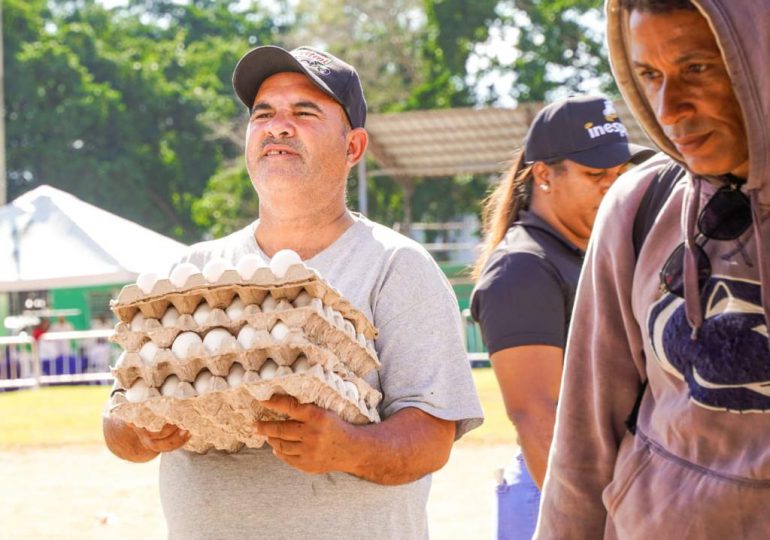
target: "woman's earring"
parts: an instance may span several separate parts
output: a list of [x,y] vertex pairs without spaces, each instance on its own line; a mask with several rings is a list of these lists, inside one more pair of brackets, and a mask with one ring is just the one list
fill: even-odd
[[539,185],[539,188],[544,191],[547,192],[551,189],[550,188],[549,184],[545,183]]

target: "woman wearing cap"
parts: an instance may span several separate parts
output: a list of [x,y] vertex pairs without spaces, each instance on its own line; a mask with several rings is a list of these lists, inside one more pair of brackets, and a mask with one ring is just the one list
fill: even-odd
[[552,436],[561,377],[564,347],[577,283],[585,251],[598,207],[605,193],[630,162],[646,159],[653,151],[627,143],[627,132],[610,101],[605,98],[584,96],[565,99],[548,105],[536,116],[525,138],[524,147],[485,204],[483,251],[474,269],[478,280],[471,297],[471,312],[480,326],[502,394],[508,416],[515,426],[521,450],[498,487],[497,539],[530,539],[534,531],[540,495]]

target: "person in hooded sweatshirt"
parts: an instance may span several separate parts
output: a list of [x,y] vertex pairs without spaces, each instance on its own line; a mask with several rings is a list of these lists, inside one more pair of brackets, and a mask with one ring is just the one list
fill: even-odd
[[[609,191],[600,208],[578,289],[565,359],[565,370],[536,539],[770,539],[770,338],[770,76],[770,3],[766,0],[607,0],[608,40],[613,71],[625,99],[648,134],[664,152],[621,177]],[[673,160],[684,171],[654,218],[636,257],[631,233],[646,192]],[[624,424],[640,395],[635,435]]]

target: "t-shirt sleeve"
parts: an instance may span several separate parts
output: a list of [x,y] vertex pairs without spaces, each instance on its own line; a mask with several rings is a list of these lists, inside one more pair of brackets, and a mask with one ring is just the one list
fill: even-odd
[[381,411],[385,418],[406,407],[415,407],[435,417],[457,422],[456,438],[481,424],[483,415],[473,381],[461,333],[462,329],[459,308],[451,287],[440,270],[428,255],[415,248],[403,248],[396,252],[373,307],[375,321],[380,333],[375,343],[382,365],[378,373],[383,396]]
[[485,270],[473,294],[472,307],[473,316],[480,326],[483,338],[491,354],[512,347],[528,345],[549,345],[563,348],[565,344],[566,318],[564,290],[555,269],[537,255],[529,253],[509,253],[493,261]]

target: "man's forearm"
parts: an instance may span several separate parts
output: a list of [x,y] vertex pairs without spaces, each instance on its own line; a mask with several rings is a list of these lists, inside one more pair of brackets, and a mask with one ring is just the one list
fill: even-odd
[[456,422],[436,418],[416,408],[405,408],[394,414],[382,423],[363,426],[351,426],[352,439],[348,454],[350,459],[346,466],[346,472],[372,482],[388,485],[396,485],[411,482],[439,469],[447,462],[455,436]]

